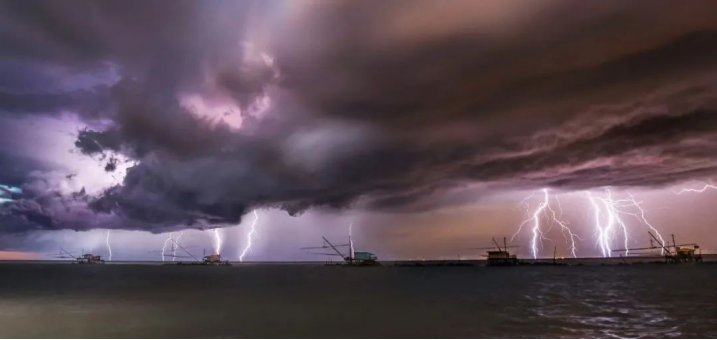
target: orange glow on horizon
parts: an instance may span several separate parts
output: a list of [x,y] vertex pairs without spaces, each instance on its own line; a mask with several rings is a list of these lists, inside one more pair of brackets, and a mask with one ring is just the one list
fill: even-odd
[[0,260],[33,260],[37,259],[37,254],[33,252],[17,251],[4,251],[0,250]]

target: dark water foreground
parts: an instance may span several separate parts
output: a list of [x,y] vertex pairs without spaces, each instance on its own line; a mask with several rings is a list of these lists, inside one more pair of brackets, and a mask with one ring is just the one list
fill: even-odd
[[347,268],[312,265],[266,265],[222,267],[183,266],[32,264],[0,264],[0,337],[180,337],[470,337],[682,337],[717,338],[717,265],[679,266],[656,265],[616,266],[487,268],[483,267],[412,267]]

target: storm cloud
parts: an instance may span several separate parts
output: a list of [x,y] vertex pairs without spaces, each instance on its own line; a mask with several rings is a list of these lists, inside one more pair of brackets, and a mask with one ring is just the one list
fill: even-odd
[[[659,187],[690,180],[711,178],[717,169],[717,82],[717,3],[698,0],[686,6],[664,1],[607,1],[589,4],[564,1],[463,1],[309,2],[163,1],[159,0],[110,3],[74,0],[57,3],[46,1],[0,2],[0,66],[21,63],[40,79],[66,79],[50,86],[4,69],[2,73],[14,76],[0,83],[0,114],[15,117],[45,115],[62,119],[69,113],[87,125],[76,133],[75,151],[98,161],[110,175],[125,163],[126,177],[93,195],[71,189],[53,196],[26,194],[1,208],[11,230],[26,228],[91,228],[99,223],[131,229],[165,230],[190,226],[199,228],[238,223],[246,212],[257,207],[278,207],[294,215],[315,207],[368,209],[374,211],[414,211],[457,204],[502,190],[528,190],[546,187],[574,190],[608,187]],[[33,178],[18,178],[17,172],[0,182],[29,187]],[[449,194],[471,187],[471,194]]]

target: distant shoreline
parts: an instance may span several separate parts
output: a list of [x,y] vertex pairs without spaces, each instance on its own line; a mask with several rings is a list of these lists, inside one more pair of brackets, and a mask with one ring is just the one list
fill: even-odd
[[[609,258],[595,257],[573,258],[564,258],[556,259],[555,263],[561,265],[573,266],[582,265],[590,266],[632,264],[664,264],[664,257],[660,256],[637,256],[633,257],[613,257]],[[406,267],[417,266],[485,266],[487,261],[483,259],[456,260],[434,260],[428,259],[426,260],[401,260],[379,261],[384,266]],[[340,264],[340,261],[326,262],[328,261],[248,261],[244,262],[232,261],[228,262],[235,266],[241,266],[264,265],[268,266],[277,265],[304,265],[309,266],[313,265]],[[62,260],[0,260],[0,264],[72,264],[72,261]],[[171,265],[181,261],[119,261],[107,261],[106,265]],[[553,264],[553,258],[526,259],[521,259],[524,265],[532,265],[541,266]],[[702,254],[703,259],[703,263],[717,263],[717,254]],[[184,263],[190,263],[193,261],[182,261]]]

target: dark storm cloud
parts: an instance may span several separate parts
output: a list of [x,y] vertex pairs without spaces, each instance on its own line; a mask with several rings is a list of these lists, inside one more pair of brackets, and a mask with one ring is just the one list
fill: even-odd
[[64,175],[52,170],[52,164],[44,164],[21,157],[0,154],[3,161],[10,161],[9,166],[0,170],[0,177],[11,182],[16,182],[19,190],[11,195],[12,201],[2,203],[0,210],[0,233],[20,232],[29,230],[66,229],[85,230],[96,227],[95,213],[87,207],[87,198],[84,194],[84,190],[70,195],[63,195],[58,192],[59,180]]
[[176,156],[188,156],[197,155],[219,149],[222,145],[224,139],[232,138],[228,130],[224,129],[222,125],[213,125],[210,121],[197,118],[185,109],[179,106],[175,101],[162,96],[158,96],[150,91],[145,83],[129,80],[122,80],[113,87],[111,97],[116,106],[115,122],[116,126],[106,131],[99,132],[90,130],[80,131],[76,145],[83,153],[90,154],[100,153],[105,150],[119,151],[123,146],[128,148],[133,156],[141,157],[153,151],[161,150],[173,153]]
[[[379,210],[408,210],[454,204],[467,197],[465,192],[445,198],[447,192],[476,184],[478,196],[499,189],[530,189],[549,186],[576,190],[605,186],[659,186],[714,174],[717,131],[714,76],[717,72],[717,7],[713,2],[693,2],[689,7],[669,2],[611,1],[590,4],[562,1],[524,3],[500,1],[439,3],[418,1],[285,3],[158,1],[104,3],[80,1],[58,2],[2,2],[0,43],[5,43],[0,58],[56,64],[83,74],[108,63],[115,65],[121,78],[100,95],[85,89],[60,95],[36,93],[0,95],[0,109],[16,113],[78,111],[84,118],[99,117],[111,121],[105,128],[80,130],[75,145],[85,155],[103,155],[108,172],[118,167],[109,154],[118,152],[136,161],[122,184],[89,201],[93,210],[144,228],[238,222],[244,213],[257,206],[281,207],[293,215],[316,206],[339,208],[355,206]],[[45,201],[14,206],[14,215],[41,226],[60,219]],[[240,130],[223,120],[231,112],[212,112],[211,107],[237,106],[243,118]],[[191,108],[181,100],[192,94],[204,100]]]
[[110,104],[107,99],[107,89],[103,87],[92,90],[77,90],[66,93],[32,93],[22,94],[4,93],[0,92],[0,112],[4,111],[13,114],[42,114],[64,112],[71,112],[79,114],[88,119],[103,117],[103,111],[107,110]]

